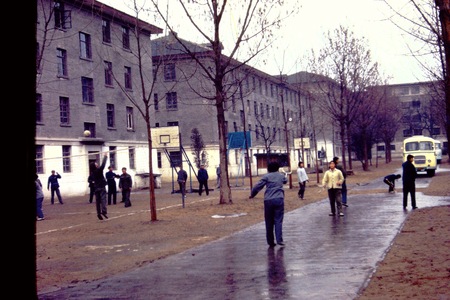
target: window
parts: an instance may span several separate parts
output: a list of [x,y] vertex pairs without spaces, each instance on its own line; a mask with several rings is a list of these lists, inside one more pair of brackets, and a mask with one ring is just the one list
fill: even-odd
[[238,123],[234,122],[233,123],[234,132],[237,132],[238,131],[237,124]]
[[412,135],[412,131],[409,129],[405,129],[407,130],[403,130],[403,137],[411,137]]
[[159,104],[158,95],[156,92],[154,95],[154,107],[155,111],[158,111],[159,109]]
[[114,167],[112,168],[115,169],[116,169],[116,157],[117,147],[115,146],[110,146],[109,149],[109,156],[110,166]]
[[157,79],[157,74],[159,65],[157,64],[153,64],[152,67],[152,69],[153,79],[155,83]]
[[104,65],[105,69],[104,71],[105,75],[105,85],[110,86],[114,85],[113,84],[112,69],[112,62],[106,61],[104,61]]
[[164,80],[167,81],[172,81],[176,80],[175,64],[173,63],[169,63],[164,65]]
[[177,93],[175,92],[171,92],[166,94],[166,109],[177,109]]
[[171,122],[167,122],[167,126],[178,126],[179,124],[179,122],[177,121],[169,121]]
[[93,78],[81,77],[82,85],[82,102],[85,103],[94,103],[93,83]]
[[232,102],[232,112],[236,112],[236,103],[234,95],[233,94],[231,98]]
[[111,43],[111,25],[109,20],[102,19],[102,32],[103,42],[106,43]]
[[68,76],[67,67],[67,54],[66,50],[57,48],[57,75],[60,77],[66,77]]
[[92,58],[91,45],[91,39],[90,35],[82,32],[81,31],[79,35],[80,41],[80,57],[84,59],[90,59]]
[[420,108],[421,105],[420,100],[413,100],[411,104],[411,107],[414,108]]
[[130,41],[129,28],[124,26],[122,26],[122,45],[124,49],[130,49]]
[[71,11],[65,11],[64,3],[59,1],[55,1],[54,4],[54,10],[55,28],[62,29],[67,29],[71,28]]
[[131,90],[132,88],[131,71],[131,67],[124,66],[124,78],[125,88]]
[[422,135],[422,129],[413,129],[413,135]]
[[[225,121],[224,124],[225,128],[224,132],[225,131],[224,133],[226,138],[228,138],[228,121]],[[226,141],[227,143],[229,142],[227,141]]]
[[131,107],[126,107],[126,114],[127,126],[127,130],[132,130],[134,129],[134,125],[133,108]]
[[258,105],[256,101],[254,101],[254,114],[257,118],[258,114]]
[[129,148],[129,165],[130,169],[135,169],[135,148],[131,146]]
[[67,145],[63,145],[62,148],[62,155],[63,171],[64,173],[68,173],[71,172],[71,146]]
[[260,103],[260,115],[261,119],[264,118],[264,107],[263,103]]
[[36,173],[41,174],[45,173],[44,172],[43,165],[43,154],[44,146],[42,145],[36,145],[35,148],[35,152],[36,158],[35,163],[36,161]]
[[96,128],[95,123],[93,123],[85,122],[84,125],[84,130],[89,130],[91,133],[90,137],[93,138],[97,137],[96,136]]
[[431,136],[432,135],[439,135],[441,134],[440,127],[434,127],[436,128],[432,128]]
[[251,109],[250,100],[247,100],[247,102],[246,111],[248,115],[251,115]]
[[69,98],[65,97],[60,97],[60,124],[63,125],[69,125],[70,123],[70,115]]
[[43,122],[42,117],[42,95],[40,94],[36,94],[36,123],[41,123]]
[[107,126],[110,128],[114,128],[115,126],[115,109],[114,104],[107,104]]
[[270,110],[269,105],[266,105],[266,112],[267,118],[270,118]]
[[158,151],[157,154],[157,164],[158,168],[162,168],[162,153]]
[[385,146],[383,145],[378,145],[377,147],[377,151],[384,152],[385,150]]

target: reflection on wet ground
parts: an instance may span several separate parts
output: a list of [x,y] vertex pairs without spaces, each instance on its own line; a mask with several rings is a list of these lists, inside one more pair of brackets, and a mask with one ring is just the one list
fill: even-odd
[[[38,299],[225,299],[354,299],[367,283],[377,264],[384,256],[409,213],[414,213],[412,209],[402,210],[402,193],[391,194],[390,193],[350,195],[348,199],[349,207],[344,208],[345,217],[328,217],[330,207],[327,199],[310,204],[285,215],[283,234],[287,245],[283,248],[277,246],[271,249],[266,245],[264,223],[260,223],[230,236],[186,251],[152,263],[131,271],[93,282],[76,284],[70,287],[40,295]],[[435,206],[450,205],[450,197],[433,197],[416,192],[418,208]],[[367,187],[360,187],[370,190],[379,185],[385,188],[382,179],[372,183]],[[429,185],[428,177],[420,177],[417,185]]]

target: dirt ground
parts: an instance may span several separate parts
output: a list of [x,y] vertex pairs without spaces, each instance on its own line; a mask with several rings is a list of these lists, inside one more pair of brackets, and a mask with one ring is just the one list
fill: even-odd
[[[183,207],[180,194],[172,194],[171,183],[163,184],[163,188],[156,190],[157,221],[151,221],[148,191],[137,191],[131,195],[132,207],[125,208],[122,202],[108,207],[108,220],[101,221],[97,219],[95,203],[90,204],[87,197],[64,198],[64,205],[50,203],[50,199],[44,199],[45,220],[36,223],[36,244],[37,286],[39,294],[82,281],[91,281],[129,270],[223,237],[263,221],[263,199],[249,199],[248,180],[243,187],[235,179],[231,179],[233,204],[218,204],[218,190],[211,191],[209,195],[188,194]],[[419,209],[412,213],[359,299],[450,299],[450,206],[420,209],[420,200],[418,199]],[[304,201],[298,201],[296,175],[292,175],[294,188],[286,190],[285,210],[290,211],[324,198],[324,194],[319,192],[317,174],[308,174],[310,179]],[[401,161],[396,161],[386,164],[380,161],[377,166],[373,164],[368,171],[362,171],[360,162],[353,162],[354,175],[348,177],[348,185],[363,184],[400,169]],[[438,172],[429,187],[419,191],[429,195],[450,196],[450,172]],[[246,213],[241,218],[215,218],[211,216]],[[441,168],[450,169],[446,156]],[[364,191],[365,193],[387,192],[383,191]],[[259,179],[254,176],[253,185]],[[357,192],[350,189],[349,195]],[[61,189],[64,197],[63,181]],[[210,187],[214,187],[214,182],[210,182]],[[193,188],[198,186],[194,181]]]

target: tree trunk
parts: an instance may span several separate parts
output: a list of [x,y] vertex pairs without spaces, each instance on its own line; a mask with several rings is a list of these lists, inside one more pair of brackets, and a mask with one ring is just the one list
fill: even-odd
[[[441,24],[442,32],[442,37],[444,45],[446,67],[444,77],[445,91],[446,113],[446,124],[445,126],[446,130],[447,140],[450,141],[450,77],[449,79],[450,73],[450,0],[436,0],[435,2],[439,9],[439,16]],[[450,161],[450,155],[449,158]]]

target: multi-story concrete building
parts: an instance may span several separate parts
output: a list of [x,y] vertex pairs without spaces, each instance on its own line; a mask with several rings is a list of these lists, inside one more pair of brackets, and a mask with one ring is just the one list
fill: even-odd
[[137,37],[140,37],[141,58],[148,71],[145,78],[145,84],[152,83],[150,35],[163,32],[159,28],[135,18],[94,0],[70,0],[58,1],[44,0],[38,2],[37,34],[36,119],[36,160],[37,172],[45,186],[51,170],[55,170],[63,176],[60,182],[63,195],[82,195],[88,192],[87,180],[90,162],[98,161],[102,152],[109,152],[109,164],[116,170],[126,166],[134,178],[135,187],[145,186],[147,178],[138,174],[149,174],[149,157],[146,126],[143,117],[129,99],[142,99],[142,90],[137,55]]
[[[287,164],[288,151],[292,169],[296,169],[299,151],[294,149],[294,138],[299,137],[300,103],[299,93],[286,80],[285,76],[273,76],[233,60],[229,72],[225,77],[224,86],[227,98],[224,105],[226,133],[243,132],[250,132],[251,142],[249,149],[250,165],[245,158],[244,149],[234,148],[228,150],[228,167],[230,178],[236,178],[244,174],[248,176],[250,168],[252,175],[266,173],[267,158],[278,159]],[[211,178],[215,178],[215,169],[219,164],[219,138],[214,83],[206,76],[204,71],[188,52],[194,53],[206,68],[214,69],[212,57],[214,55],[211,48],[184,40],[179,41],[173,34],[152,40],[153,66],[156,83],[154,91],[154,127],[179,126],[182,145],[191,163],[195,161],[191,139],[192,129],[197,129],[204,142],[201,161],[206,163]],[[158,150],[159,169],[165,179],[171,175],[171,167],[164,153],[167,149],[168,155],[179,163],[181,155],[180,148],[167,146],[167,148]],[[230,58],[224,57],[224,61]]]
[[[448,147],[448,143],[445,130],[445,102],[443,97],[442,87],[440,87],[438,82],[419,82],[415,83],[410,83],[387,85],[388,95],[395,101],[399,101],[397,107],[400,111],[400,118],[394,141],[391,145],[391,152],[393,157],[402,157],[402,143],[405,138],[415,135],[421,135],[428,136],[440,141],[444,147],[444,155]],[[385,145],[379,144],[371,150],[380,157],[385,157]]]

